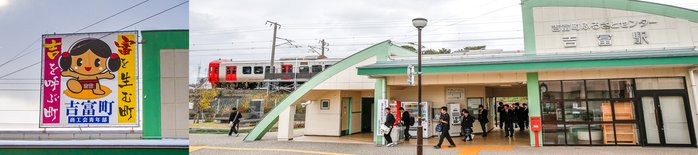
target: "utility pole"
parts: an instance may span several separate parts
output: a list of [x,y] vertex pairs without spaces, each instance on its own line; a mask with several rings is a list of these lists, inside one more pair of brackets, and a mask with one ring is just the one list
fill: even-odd
[[[275,58],[275,51],[277,35],[277,29],[279,29],[281,25],[278,24],[278,23],[270,21],[266,21],[265,25],[268,24],[274,28],[273,31],[272,45],[271,54],[271,60],[269,73],[270,71],[271,73],[272,80],[275,79],[275,68],[274,64]],[[272,86],[271,82],[268,82],[267,93],[268,96],[269,94],[269,90],[270,90]]]
[[321,56],[319,57],[324,58],[326,58],[325,53],[325,46],[326,46],[330,45],[324,41],[326,40],[323,39],[321,41],[320,39],[321,47]]
[[199,84],[201,67],[201,63],[199,63],[197,74],[197,80],[196,78],[197,85],[203,85],[203,83]]
[[320,55],[319,56],[318,58],[322,59],[327,58],[325,55],[325,51],[330,51],[328,50],[330,49],[325,46],[329,46],[329,42],[328,44],[324,39],[320,40],[317,42],[320,43],[320,52],[318,52],[317,47],[308,45],[309,49],[310,47],[310,52],[313,52]]

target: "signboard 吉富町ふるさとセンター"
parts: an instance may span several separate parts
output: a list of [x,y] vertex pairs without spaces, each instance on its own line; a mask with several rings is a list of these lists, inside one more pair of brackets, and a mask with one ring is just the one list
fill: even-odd
[[130,31],[126,32],[115,32],[43,35],[42,62],[42,79],[40,119],[40,127],[96,127],[119,126],[138,126],[137,67],[137,31]]

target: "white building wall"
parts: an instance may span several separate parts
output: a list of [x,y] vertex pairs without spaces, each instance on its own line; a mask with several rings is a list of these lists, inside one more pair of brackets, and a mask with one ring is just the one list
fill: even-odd
[[376,62],[376,56],[369,58],[350,67],[334,75],[330,78],[323,82],[313,89],[314,90],[358,90],[373,89],[375,85],[375,80],[371,79],[367,76],[361,76],[357,75],[357,67],[372,64]]
[[[304,135],[310,135],[333,136],[340,136],[340,132],[341,108],[341,96],[339,90],[332,90],[330,91],[313,91],[310,93],[315,93],[316,97],[314,96],[308,99],[303,99],[298,101],[312,101],[312,104],[306,106],[305,126]],[[321,110],[321,99],[326,99],[330,100],[330,108],[327,110]]]

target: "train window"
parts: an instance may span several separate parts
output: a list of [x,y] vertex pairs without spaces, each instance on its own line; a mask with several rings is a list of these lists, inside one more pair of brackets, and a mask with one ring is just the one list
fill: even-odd
[[231,66],[231,74],[236,74],[236,69],[238,69],[234,66]]
[[254,74],[262,74],[263,72],[263,67],[259,66],[255,66],[254,69]]
[[232,68],[228,67],[226,69],[226,74],[231,74],[231,69]]
[[325,65],[325,70],[332,66],[333,65]]
[[299,68],[299,72],[302,73],[309,73],[310,71],[310,67],[306,66],[300,66]]
[[264,68],[265,72],[266,73],[270,73],[270,66],[265,66],[265,70]]
[[244,66],[243,69],[243,74],[251,74],[252,72],[252,68],[249,66]]
[[312,72],[314,73],[318,73],[322,71],[322,65],[312,65]]

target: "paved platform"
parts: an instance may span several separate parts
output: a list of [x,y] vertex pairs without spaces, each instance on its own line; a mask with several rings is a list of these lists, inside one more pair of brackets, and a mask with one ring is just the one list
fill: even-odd
[[[189,153],[197,155],[220,154],[272,154],[315,154],[334,155],[357,154],[416,154],[416,141],[414,140],[392,147],[380,147],[366,142],[366,138],[371,134],[363,134],[341,137],[303,136],[302,129],[294,131],[294,141],[276,141],[276,133],[272,132],[268,133],[259,141],[251,142],[247,143],[243,141],[245,134],[241,134],[237,137],[223,134],[190,134],[190,146]],[[424,154],[453,154],[472,155],[476,154],[493,155],[579,155],[586,155],[593,154],[597,155],[614,154],[631,154],[636,155],[653,154],[663,154],[672,155],[676,154],[687,155],[698,155],[698,148],[656,147],[639,147],[635,146],[621,147],[614,146],[580,147],[551,146],[539,148],[529,147],[528,134],[520,134],[511,139],[504,137],[498,130],[494,130],[487,138],[476,136],[475,140],[471,142],[456,141],[457,148],[447,148],[445,143],[443,149],[435,149],[430,146],[438,140],[435,138],[425,141]],[[314,138],[328,140],[317,142],[308,142]],[[351,141],[356,143],[345,143]]]

